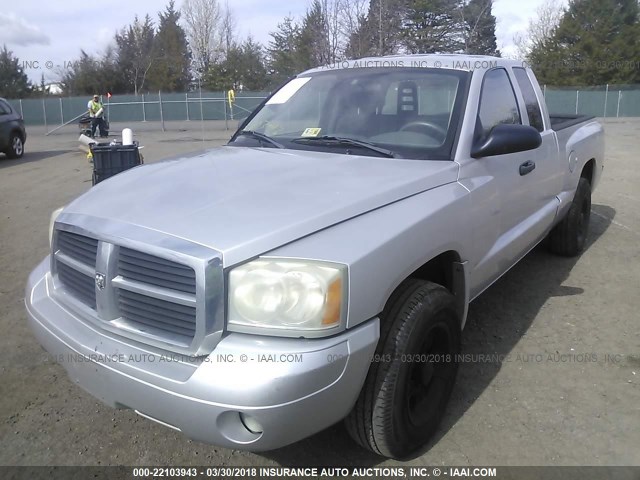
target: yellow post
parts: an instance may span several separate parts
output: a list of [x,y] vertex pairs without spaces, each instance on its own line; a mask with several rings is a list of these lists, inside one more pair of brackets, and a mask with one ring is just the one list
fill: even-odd
[[235,93],[233,89],[229,89],[227,93],[227,97],[230,110],[231,120],[233,120],[233,105],[235,101]]

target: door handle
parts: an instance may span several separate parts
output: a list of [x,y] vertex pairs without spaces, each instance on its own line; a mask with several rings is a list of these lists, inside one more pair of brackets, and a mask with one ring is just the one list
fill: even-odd
[[534,170],[536,166],[535,162],[528,160],[520,165],[519,168],[519,172],[520,176],[522,176],[526,175]]

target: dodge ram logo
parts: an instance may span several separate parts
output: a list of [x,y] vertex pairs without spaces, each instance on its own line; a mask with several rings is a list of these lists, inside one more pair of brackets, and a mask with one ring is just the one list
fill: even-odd
[[105,288],[106,284],[106,278],[104,274],[96,273],[95,278],[95,283],[97,287],[99,290],[103,290]]

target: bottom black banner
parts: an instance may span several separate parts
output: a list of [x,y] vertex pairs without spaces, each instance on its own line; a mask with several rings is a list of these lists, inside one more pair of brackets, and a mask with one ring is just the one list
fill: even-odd
[[39,479],[56,480],[125,480],[165,478],[230,480],[235,479],[299,479],[316,480],[339,479],[362,479],[371,480],[394,479],[418,480],[427,479],[453,479],[488,478],[502,480],[640,480],[640,467],[623,467],[521,466],[379,466],[372,467],[363,466],[353,467],[291,467],[273,466],[253,467],[173,466],[53,467],[0,467],[0,480],[35,480]]

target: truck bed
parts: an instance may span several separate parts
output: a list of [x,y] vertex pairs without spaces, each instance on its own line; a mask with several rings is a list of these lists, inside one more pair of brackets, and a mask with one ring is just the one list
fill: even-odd
[[594,119],[596,117],[584,115],[575,115],[569,114],[553,115],[549,114],[552,129],[556,131],[556,132],[581,123]]

